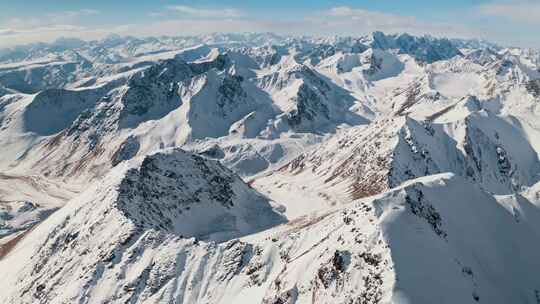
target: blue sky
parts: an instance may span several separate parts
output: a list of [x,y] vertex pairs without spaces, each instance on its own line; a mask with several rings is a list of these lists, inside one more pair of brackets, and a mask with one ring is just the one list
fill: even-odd
[[223,0],[219,1],[199,0],[131,0],[95,0],[91,1],[73,0],[0,0],[0,47],[42,41],[50,41],[63,36],[87,39],[99,39],[111,34],[142,36],[161,35],[181,35],[220,32],[268,31],[284,34],[303,35],[360,35],[376,30],[388,32],[408,32],[412,34],[426,34],[441,36],[487,39],[504,44],[540,48],[540,39],[536,29],[540,27],[540,0],[455,0],[451,1],[403,0],[341,0],[337,1],[319,0]]

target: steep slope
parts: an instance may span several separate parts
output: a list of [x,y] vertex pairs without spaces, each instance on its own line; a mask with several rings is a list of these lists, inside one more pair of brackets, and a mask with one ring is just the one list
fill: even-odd
[[[187,49],[173,58],[161,60],[154,64],[123,73],[114,78],[105,78],[91,85],[75,89],[48,89],[34,95],[4,96],[2,113],[4,123],[0,138],[10,152],[6,154],[6,165],[19,173],[34,170],[51,177],[82,182],[99,177],[119,162],[137,155],[144,155],[158,148],[179,146],[213,138],[223,138],[224,147],[237,146],[238,153],[232,152],[231,158],[238,158],[241,150],[252,149],[245,139],[250,139],[257,148],[254,154],[266,154],[264,150],[273,149],[276,140],[286,137],[288,133],[304,133],[294,138],[284,140],[288,146],[311,143],[313,134],[333,133],[340,124],[356,125],[369,122],[364,117],[350,110],[355,101],[351,95],[308,66],[294,63],[289,67],[279,65],[257,76],[257,63],[241,53],[234,52],[230,55],[213,50],[207,57],[189,63],[181,58],[189,57]],[[268,167],[268,163],[274,163],[282,157],[263,158],[253,155],[267,165],[241,171],[246,174],[254,174]],[[196,49],[194,57],[198,57],[200,49]],[[14,137],[21,138],[13,142]]]
[[[233,173],[217,163],[180,150],[169,150],[125,163],[112,171],[104,180],[91,187],[25,237],[21,244],[2,261],[2,269],[11,274],[2,278],[17,286],[12,293],[2,293],[2,302],[40,302],[84,300],[98,301],[108,299],[141,300],[157,291],[176,275],[174,261],[182,262],[173,255],[183,254],[180,248],[185,246],[197,250],[199,240],[224,241],[282,223],[283,217],[274,211],[268,201],[246,185]],[[11,258],[28,260],[8,268]],[[150,256],[157,255],[154,263]],[[18,282],[19,278],[24,278],[24,283]],[[157,280],[154,285],[150,280]]]
[[264,70],[258,78],[258,86],[270,94],[279,110],[285,114],[280,118],[286,126],[281,127],[299,132],[327,132],[335,130],[337,125],[345,123],[350,125],[365,124],[369,120],[349,110],[354,104],[355,98],[348,92],[330,81],[314,69],[305,64],[298,63],[292,56],[282,58],[280,63]]
[[442,60],[446,60],[456,56],[461,56],[462,54],[454,44],[449,39],[441,39],[429,37],[428,36],[418,37],[412,36],[406,33],[397,35],[386,35],[381,32],[374,32],[368,40],[371,47],[376,49],[391,50],[396,50],[402,54],[408,54],[420,61],[431,63]]
[[455,121],[440,123],[426,121],[420,122],[408,117],[387,119],[377,121],[364,128],[355,128],[347,130],[310,151],[301,155],[281,170],[292,174],[288,179],[292,181],[315,176],[325,184],[336,185],[342,183],[348,184],[352,198],[359,198],[376,194],[399,185],[409,179],[445,172],[452,172],[467,178],[494,193],[505,194],[520,190],[537,182],[540,165],[537,151],[532,147],[521,126],[478,108],[473,112]]
[[90,74],[92,67],[92,63],[72,51],[68,53],[64,53],[57,57],[53,56],[39,60],[7,64],[0,64],[0,85],[9,91],[29,94],[33,94],[45,89],[54,88],[62,88],[73,82]]
[[[147,157],[139,169],[128,170],[118,188],[100,189],[98,197],[90,190],[71,208],[62,210],[29,234],[0,264],[8,275],[2,277],[2,301],[8,303],[79,301],[94,303],[109,301],[156,303],[173,301],[179,303],[332,303],[339,302],[364,303],[507,303],[521,300],[534,304],[539,282],[534,273],[539,265],[535,254],[539,245],[529,240],[538,238],[539,207],[521,196],[513,209],[511,199],[500,201],[463,179],[450,175],[423,178],[369,200],[308,216],[258,234],[217,244],[205,241],[208,216],[234,214],[242,220],[242,208],[259,208],[259,203],[238,200],[241,187],[253,195],[244,184],[239,188],[233,186],[233,205],[227,204],[227,196],[208,201],[174,203],[165,199],[152,204],[152,193],[168,183],[148,183],[146,188],[137,187],[135,179],[175,180],[170,171],[171,162],[181,161],[183,174],[200,160],[212,173],[194,170],[206,183],[216,167],[206,161],[179,151]],[[158,215],[166,207],[179,206],[183,211],[179,218]],[[197,187],[205,198],[213,192],[204,181]],[[257,221],[274,218],[279,222],[276,213],[258,213]],[[205,215],[188,220],[201,204]],[[169,221],[184,224],[174,228]],[[185,216],[188,222],[177,221]],[[192,235],[203,236],[200,241]],[[513,265],[509,269],[500,265]]]
[[[380,215],[381,223],[388,245],[391,250],[396,276],[395,295],[401,295],[406,303],[430,303],[434,302],[447,303],[509,303],[513,302],[536,303],[538,292],[537,286],[538,280],[530,272],[539,266],[533,254],[537,245],[528,241],[538,237],[538,228],[536,224],[529,225],[528,220],[535,221],[538,217],[538,203],[522,199],[519,207],[513,208],[482,191],[464,179],[454,177],[444,176],[421,179],[397,192],[394,197],[388,196],[374,202],[376,213]],[[527,223],[516,218],[521,216],[528,218]],[[403,205],[395,205],[397,196]]]
[[24,231],[32,227],[44,219],[53,212],[57,210],[78,193],[81,188],[81,185],[66,184],[53,180],[34,175],[11,175],[2,173],[0,176],[0,246],[19,233]]
[[[61,177],[80,176],[90,173],[90,177],[103,175],[106,169],[110,168],[110,160],[119,154],[129,155],[121,152],[128,142],[134,143],[130,146],[139,146],[147,152],[160,147],[148,134],[151,147],[135,143],[137,139],[136,133],[146,133],[166,122],[162,119],[176,111],[181,113],[175,117],[179,119],[173,127],[185,133],[183,138],[171,139],[176,143],[194,137],[216,136],[220,134],[208,134],[203,130],[212,130],[206,125],[199,126],[194,122],[190,130],[189,119],[200,121],[196,116],[213,112],[228,106],[221,115],[212,118],[225,120],[230,124],[252,110],[248,107],[240,108],[241,113],[231,118],[227,117],[233,111],[239,111],[225,102],[235,102],[238,94],[244,94],[238,84],[239,79],[227,74],[217,76],[216,72],[224,70],[228,63],[226,56],[220,55],[210,61],[189,64],[180,59],[170,59],[133,74],[126,83],[113,80],[96,87],[74,90],[46,90],[35,95],[16,98],[6,96],[3,109],[4,123],[2,132],[4,141],[11,152],[11,165],[19,164],[20,170],[38,167],[40,171],[51,176]],[[191,106],[190,98],[203,94],[202,100]],[[14,137],[28,137],[27,146],[22,141],[14,142],[10,139]],[[170,142],[160,144],[170,146]]]

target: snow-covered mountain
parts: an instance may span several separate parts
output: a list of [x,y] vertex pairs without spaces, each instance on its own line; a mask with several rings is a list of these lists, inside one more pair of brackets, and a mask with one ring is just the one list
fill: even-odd
[[350,303],[540,303],[537,256],[540,231],[540,51],[503,47],[483,41],[392,35],[377,32],[362,37],[283,37],[272,34],[217,34],[201,36],[136,38],[112,36],[96,42],[61,39],[53,43],[24,46],[0,51],[0,269],[1,303]]

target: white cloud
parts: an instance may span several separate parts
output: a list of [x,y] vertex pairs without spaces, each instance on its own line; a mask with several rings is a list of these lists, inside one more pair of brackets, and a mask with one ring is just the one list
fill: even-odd
[[33,17],[21,18],[23,17],[11,18],[0,24],[0,47],[37,42],[50,42],[60,37],[78,37],[88,39],[93,39],[99,32],[99,37],[103,36],[109,29],[94,29],[85,27],[80,25],[81,20],[85,17],[99,14],[99,11],[92,9],[79,9],[81,10],[63,11],[45,14],[39,18]]
[[162,17],[163,17],[167,15],[163,12],[152,12],[148,13],[148,16],[153,18]]
[[181,5],[175,6],[168,6],[167,9],[190,17],[205,18],[233,18],[242,17],[244,14],[239,10],[231,8],[217,9],[204,9]]
[[154,17],[137,24],[128,25],[81,27],[82,17],[99,14],[99,12],[91,9],[72,11],[65,11],[47,15],[46,18],[14,18],[5,23],[0,25],[5,31],[0,33],[0,47],[10,45],[40,41],[51,41],[60,37],[75,37],[85,39],[98,39],[110,34],[147,36],[152,35],[180,35],[199,34],[215,32],[275,32],[281,34],[306,35],[361,35],[377,30],[393,33],[398,32],[407,32],[413,34],[428,34],[440,36],[465,37],[474,36],[474,32],[464,27],[453,24],[439,24],[423,22],[414,17],[397,15],[343,6],[335,7],[325,11],[311,12],[292,20],[251,18],[243,12],[235,8],[213,9],[205,9],[182,5],[164,7],[164,10],[151,12],[145,14]]
[[[399,28],[406,28],[417,27],[421,22],[414,17],[397,15],[361,9],[356,9],[345,6],[340,7],[335,7],[323,13],[328,16],[330,21],[338,21],[363,26],[361,27],[370,29],[375,28],[381,29],[386,28],[392,28],[392,30],[404,31]],[[425,29],[428,30],[431,26]]]
[[502,17],[517,23],[521,23],[540,24],[540,2],[536,1],[506,1],[504,2],[497,2],[486,4],[479,6],[479,12],[482,14],[487,16]]
[[322,25],[318,27],[330,32],[334,32],[351,35],[376,31],[382,31],[392,33],[399,33],[406,32],[411,34],[420,35],[427,34],[437,36],[462,37],[466,38],[476,36],[481,33],[458,23],[430,22],[420,20],[412,16],[406,16],[362,9],[345,6],[338,6],[308,18],[316,25],[318,21]]
[[0,29],[0,36],[9,36],[17,34],[17,31],[7,28],[3,29]]
[[79,22],[81,18],[89,16],[98,15],[99,11],[91,9],[79,9],[81,10],[68,11],[64,11],[47,14],[45,18],[41,19],[43,23],[51,24],[62,23],[70,23]]
[[[0,47],[42,41],[52,41],[60,37],[75,37],[88,40],[99,39],[111,34],[143,36],[168,35],[172,36],[211,33],[212,32],[274,32],[280,34],[305,35],[360,35],[378,30],[388,33],[400,33],[405,32],[415,35],[429,34],[434,36],[451,37],[495,39],[500,42],[510,42],[512,37],[503,33],[499,33],[500,29],[487,25],[466,26],[468,20],[478,17],[478,10],[472,10],[477,14],[472,16],[464,14],[462,22],[429,22],[416,17],[373,11],[345,6],[337,6],[324,11],[311,12],[293,19],[267,18],[254,18],[236,9],[201,9],[188,6],[165,7],[162,11],[147,12],[146,16],[152,16],[157,18],[142,18],[138,24],[82,26],[83,17],[100,13],[92,10],[68,11],[52,14],[45,18],[13,18],[0,25]],[[483,6],[484,14],[495,14],[501,8]],[[511,42],[518,45],[531,45],[537,42],[524,41]]]
[[95,15],[101,13],[97,10],[93,9],[83,9],[79,10],[79,13],[86,15]]
[[34,22],[40,20],[26,20],[35,24],[31,27],[19,28],[7,26],[4,33],[0,29],[0,47],[29,43],[39,41],[49,42],[61,37],[75,37],[88,40],[95,39],[100,39],[112,33],[122,35],[149,36],[167,35],[174,36],[182,35],[203,34],[215,32],[274,32],[280,34],[305,35],[359,35],[368,33],[374,30],[382,30],[388,32],[409,32],[413,34],[438,34],[433,31],[428,32],[410,28],[406,29],[401,27],[402,23],[386,20],[382,29],[380,22],[373,18],[360,20],[356,18],[345,18],[323,14],[316,15],[296,20],[263,20],[243,18],[172,18],[164,20],[155,20],[140,24],[120,25],[112,27],[99,27],[91,28],[82,26],[65,24],[52,24],[40,25]]
[[4,27],[9,28],[15,31],[28,29],[31,30],[38,30],[35,28],[48,27],[55,27],[60,25],[75,24],[79,23],[83,17],[88,16],[99,14],[99,11],[90,9],[80,9],[82,10],[70,11],[63,11],[52,13],[46,14],[42,17],[38,18],[34,17],[26,18],[19,17],[11,18],[2,24],[0,26]]
[[0,48],[38,42],[51,42],[59,38],[63,37],[78,38],[87,40],[103,38],[112,33],[118,33],[124,35],[131,34],[126,25],[106,28],[91,28],[78,25],[68,24],[50,24],[31,27],[29,26],[22,28],[13,29],[11,28],[0,29]]

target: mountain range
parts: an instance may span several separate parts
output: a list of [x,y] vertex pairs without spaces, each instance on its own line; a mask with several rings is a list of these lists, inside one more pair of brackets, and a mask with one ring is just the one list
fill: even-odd
[[112,36],[95,42],[64,38],[48,44],[41,43],[0,50],[0,270],[0,303],[262,303],[266,304],[339,303],[357,304],[378,303],[540,303],[540,240],[540,51],[500,46],[487,42],[377,32],[359,37],[285,37],[270,33],[215,34],[198,36],[141,38]]

